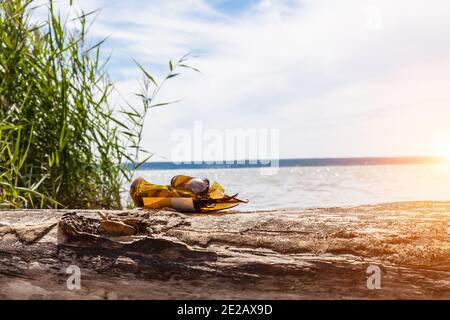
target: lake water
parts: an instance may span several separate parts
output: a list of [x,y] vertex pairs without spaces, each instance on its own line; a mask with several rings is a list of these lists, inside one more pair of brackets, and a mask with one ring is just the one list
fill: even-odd
[[380,165],[301,167],[281,167],[276,175],[262,175],[259,168],[222,169],[151,170],[137,171],[136,176],[143,176],[146,180],[159,184],[169,184],[172,177],[181,174],[208,178],[211,182],[218,181],[229,195],[239,193],[240,198],[249,199],[249,204],[239,206],[239,210],[254,210],[348,206],[403,201],[432,200],[450,200],[450,164],[416,164],[412,165]]

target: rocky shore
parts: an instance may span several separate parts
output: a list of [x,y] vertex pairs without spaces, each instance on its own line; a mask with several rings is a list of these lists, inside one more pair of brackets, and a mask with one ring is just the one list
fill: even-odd
[[[450,202],[407,202],[343,208],[247,212],[229,212],[218,214],[186,214],[170,211],[127,210],[123,211],[51,210],[0,211],[0,299],[246,299],[450,299]],[[127,224],[129,233],[125,235],[114,228]]]

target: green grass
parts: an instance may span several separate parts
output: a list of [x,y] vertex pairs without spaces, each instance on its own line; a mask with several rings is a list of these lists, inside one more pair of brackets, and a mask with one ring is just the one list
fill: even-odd
[[89,16],[82,13],[72,22],[77,24],[76,28],[68,28],[66,19],[57,14],[50,0],[48,6],[48,15],[44,21],[30,22],[34,1],[14,0],[0,1],[0,208],[122,208],[121,196],[123,183],[131,178],[131,171],[124,163],[136,163],[147,152],[141,148],[144,119],[149,109],[165,104],[153,102],[159,90],[166,80],[178,75],[173,71],[177,67],[186,67],[184,57],[174,64],[169,64],[169,73],[159,85],[139,63],[145,77],[143,92],[139,94],[143,103],[139,108],[128,105],[120,110],[111,104],[110,99],[113,86],[107,75],[101,49],[103,41],[88,46],[87,37],[87,20]]

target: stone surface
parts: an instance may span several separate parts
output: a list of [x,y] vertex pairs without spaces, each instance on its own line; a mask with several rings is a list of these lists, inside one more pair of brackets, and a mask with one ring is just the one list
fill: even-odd
[[[450,299],[450,202],[408,202],[344,208],[255,212],[232,212],[209,214],[183,214],[171,211],[124,210],[118,211],[49,210],[0,211],[0,299],[167,299],[176,298],[199,299],[224,298],[313,299]],[[81,217],[92,224],[91,232],[71,234],[59,221],[66,214],[76,217]],[[368,290],[366,281],[372,274],[366,271],[373,264],[381,269],[381,289]],[[65,273],[70,266],[78,266],[81,272],[81,289],[68,290],[67,281],[72,274]],[[134,225],[135,234],[121,223]],[[122,237],[122,229],[129,233]],[[104,234],[111,229],[114,234]],[[106,216],[109,222],[101,221]]]

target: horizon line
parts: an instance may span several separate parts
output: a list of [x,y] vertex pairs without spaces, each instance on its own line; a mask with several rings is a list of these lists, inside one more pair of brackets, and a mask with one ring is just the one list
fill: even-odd
[[[350,166],[385,165],[429,164],[450,163],[450,159],[442,157],[432,156],[409,156],[405,157],[356,157],[334,158],[296,158],[274,159],[245,160],[199,161],[186,161],[182,162],[168,161],[145,162],[138,168],[139,170],[176,169],[216,169],[249,168],[282,167],[308,167],[331,166]],[[128,166],[134,169],[133,163],[128,163]]]
[[174,161],[168,160],[148,161],[144,163],[215,163],[219,162],[223,163],[230,162],[266,161],[285,160],[339,160],[362,159],[413,159],[446,160],[450,160],[450,158],[444,156],[432,155],[422,155],[420,156],[340,156],[334,157],[330,156],[316,157],[298,157],[274,158],[247,159],[219,160],[190,160]]

